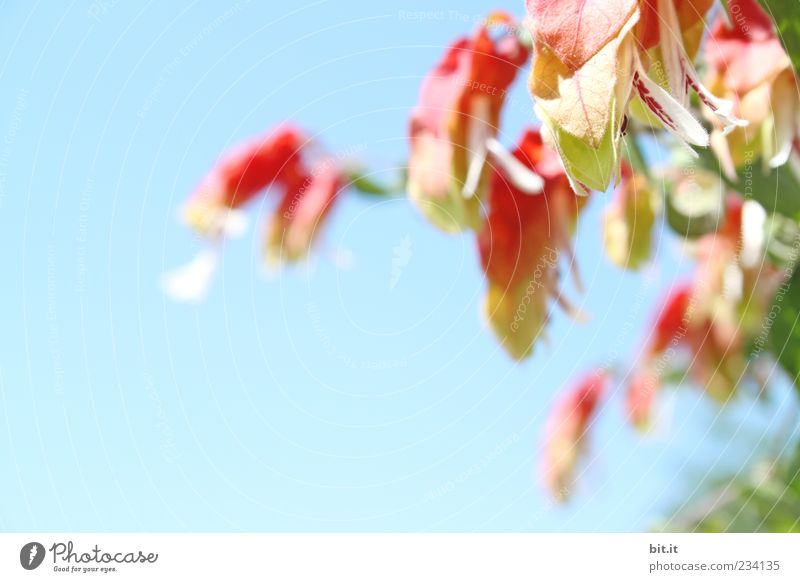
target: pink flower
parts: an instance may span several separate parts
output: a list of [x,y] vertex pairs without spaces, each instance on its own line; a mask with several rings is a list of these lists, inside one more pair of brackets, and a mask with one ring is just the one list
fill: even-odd
[[544,481],[554,498],[564,502],[570,495],[574,485],[577,464],[587,452],[588,433],[603,398],[608,389],[609,375],[603,370],[593,372],[584,377],[574,386],[561,394],[547,421],[543,470]]
[[[717,20],[705,45],[705,54],[709,67],[707,82],[713,90],[735,103],[736,114],[748,121],[750,125],[727,132],[716,123],[711,136],[711,144],[729,180],[737,180],[737,168],[761,156],[765,167],[780,167],[792,158],[796,166],[800,165],[796,144],[800,131],[800,102],[794,68],[778,37],[771,20],[755,0],[730,0],[729,5],[730,23],[721,17]],[[707,116],[713,123],[715,118],[706,111]]]
[[273,265],[300,260],[306,256],[325,221],[345,183],[345,179],[336,161],[330,157],[322,160],[313,167],[309,175],[293,184],[285,193],[278,208],[269,220],[266,233],[265,246],[265,256],[268,263]]
[[[492,149],[491,142],[498,132],[501,111],[508,90],[523,63],[528,59],[528,48],[519,41],[515,21],[506,13],[498,12],[489,17],[470,38],[461,38],[452,44],[442,60],[424,81],[417,106],[412,113],[409,130],[411,149],[409,162],[408,191],[410,198],[421,212],[438,227],[449,232],[478,228],[481,222],[480,209],[481,199],[488,183],[488,173],[485,162]],[[541,185],[533,176],[530,188],[536,190]],[[499,28],[500,37],[495,39],[493,32]]]

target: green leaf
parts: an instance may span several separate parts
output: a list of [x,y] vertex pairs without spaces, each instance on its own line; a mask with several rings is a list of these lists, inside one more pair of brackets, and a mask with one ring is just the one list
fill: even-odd
[[773,169],[765,169],[760,159],[754,159],[751,164],[746,164],[739,169],[737,179],[733,180],[726,177],[717,159],[711,150],[706,148],[697,148],[700,165],[706,169],[716,173],[723,178],[728,187],[740,193],[747,198],[751,198],[759,202],[769,214],[776,212],[790,218],[796,219],[800,218],[800,183],[791,168],[789,164]]
[[767,345],[770,351],[788,374],[797,388],[800,377],[800,270],[796,269],[791,277],[781,284],[763,323],[765,329],[769,333]]
[[791,59],[795,69],[800,68],[800,19],[798,19],[798,4],[797,0],[761,0],[761,3],[767,13],[771,16],[775,23],[782,41]]
[[665,200],[665,212],[668,224],[676,233],[685,238],[694,239],[716,231],[724,214],[724,190],[720,181],[717,177],[709,173],[701,173],[697,171],[692,179],[672,184],[666,191]]
[[796,486],[800,472],[800,448],[795,445],[796,451],[777,459],[768,458],[747,471],[738,473],[730,478],[717,482],[712,490],[689,506],[683,505],[679,513],[653,529],[659,531],[688,532],[739,532],[754,533],[758,532],[791,533],[800,531],[800,490]]
[[405,176],[400,180],[401,184],[385,184],[377,181],[370,177],[365,173],[359,170],[351,170],[347,172],[347,178],[350,186],[360,193],[365,195],[377,197],[393,197],[405,191]]

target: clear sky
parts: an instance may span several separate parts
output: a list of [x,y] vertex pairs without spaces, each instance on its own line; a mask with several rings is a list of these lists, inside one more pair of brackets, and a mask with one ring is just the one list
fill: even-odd
[[[222,150],[287,118],[305,125],[334,152],[356,151],[383,179],[392,180],[406,153],[406,123],[422,77],[454,37],[467,32],[494,6],[522,15],[523,1],[482,1],[148,2],[89,0],[58,3],[0,2],[0,282],[0,530],[225,531],[640,530],[692,491],[697,479],[722,466],[736,466],[771,431],[768,407],[753,411],[749,400],[722,417],[693,391],[664,395],[658,430],[642,439],[622,422],[620,393],[613,394],[596,427],[592,461],[570,506],[553,506],[536,478],[544,417],[561,385],[595,365],[628,358],[642,344],[650,308],[685,267],[668,232],[655,232],[662,262],[643,278],[619,273],[602,257],[598,224],[607,195],[596,194],[580,221],[576,245],[587,293],[566,292],[593,317],[587,326],[554,312],[550,346],[539,345],[535,358],[516,366],[499,350],[479,315],[484,286],[472,236],[444,236],[422,220],[403,198],[379,201],[349,196],[337,209],[311,262],[270,276],[260,268],[260,219],[271,211],[271,200],[254,207],[249,235],[227,247],[223,266],[204,304],[188,305],[167,300],[158,287],[161,274],[189,260],[199,244],[175,219],[181,202]],[[524,124],[534,122],[522,75],[506,112],[502,141],[512,146]],[[410,259],[393,282],[392,258],[401,243],[410,249]],[[737,434],[731,447],[707,433]],[[436,11],[418,20],[415,11]]]

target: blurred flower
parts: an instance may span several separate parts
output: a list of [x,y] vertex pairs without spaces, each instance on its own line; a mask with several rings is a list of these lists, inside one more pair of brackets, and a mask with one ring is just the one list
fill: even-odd
[[497,338],[512,357],[520,360],[530,355],[536,340],[544,334],[549,315],[551,299],[557,301],[571,314],[577,315],[577,311],[563,297],[559,289],[559,264],[564,253],[570,263],[577,282],[577,271],[572,250],[571,233],[584,198],[575,197],[556,154],[544,145],[538,132],[526,131],[513,155],[517,162],[543,176],[544,186],[541,194],[532,195],[522,190],[508,178],[504,168],[493,168],[488,196],[488,214],[484,225],[477,238],[482,265],[486,273],[488,288],[485,304],[486,316]]
[[[426,78],[422,86],[419,102],[412,114],[409,131],[411,147],[408,181],[409,196],[422,213],[439,228],[449,232],[479,228],[481,219],[480,204],[488,179],[485,160],[492,150],[488,142],[498,134],[500,113],[509,87],[528,57],[528,48],[520,41],[515,21],[507,14],[499,12],[490,16],[471,38],[462,38],[452,44],[443,59]],[[530,190],[537,190],[542,186],[536,176],[528,176]]]
[[280,126],[264,136],[246,142],[227,151],[203,179],[190,197],[183,210],[183,216],[188,225],[201,235],[215,238],[240,232],[244,216],[237,211],[276,180],[285,184],[292,183],[305,174],[300,152],[307,140],[303,132],[289,124]]
[[309,175],[293,184],[287,189],[276,211],[269,220],[266,232],[265,255],[268,264],[275,265],[300,260],[306,256],[323,223],[345,183],[344,175],[335,160],[327,157],[314,166]]
[[[631,99],[639,101],[660,124],[684,143],[700,146],[708,146],[708,133],[689,110],[689,88],[729,128],[746,123],[732,116],[732,104],[716,98],[701,84],[687,51],[683,34],[694,28],[712,2],[705,0],[692,2],[673,0],[558,0],[527,0],[528,23],[534,43],[534,55],[530,82],[537,115],[549,130],[546,136],[559,151],[574,191],[584,194],[592,189],[604,191],[618,175],[620,141]],[[648,70],[653,58],[658,58],[657,80],[651,79]]]
[[727,176],[732,180],[736,180],[736,168],[761,155],[766,166],[777,167],[787,162],[793,154],[797,156],[797,139],[800,132],[800,102],[794,69],[778,37],[771,20],[756,0],[729,0],[730,20],[720,17],[714,25],[705,46],[705,57],[709,67],[707,82],[712,89],[735,103],[736,114],[750,122],[747,127],[738,128],[726,135],[725,131],[706,110],[707,117],[714,123],[711,144]]
[[264,247],[266,261],[272,265],[299,260],[305,257],[333,203],[345,183],[342,171],[334,159],[313,151],[305,132],[285,123],[266,135],[239,145],[224,154],[191,195],[183,210],[183,218],[193,230],[210,241],[213,246],[201,250],[188,264],[165,275],[162,280],[162,287],[167,295],[182,301],[197,301],[204,297],[220,261],[220,243],[227,238],[241,233],[247,224],[242,208],[261,192],[278,191],[281,197],[278,208],[269,220]]
[[555,499],[559,501],[566,501],[570,495],[574,484],[577,464],[586,453],[588,432],[598,410],[599,405],[608,388],[609,375],[601,370],[590,373],[573,386],[560,395],[547,420],[543,469],[544,482]]
[[672,290],[663,302],[649,329],[650,333],[641,364],[634,372],[627,391],[627,405],[628,413],[635,426],[644,429],[649,425],[653,403],[661,384],[661,379],[671,358],[675,355],[676,349],[684,344],[693,307],[691,301],[692,290],[691,285],[682,284]]
[[637,269],[648,261],[651,255],[652,243],[652,229],[660,207],[660,199],[651,189],[645,176],[633,172],[627,164],[622,164],[622,178],[615,191],[614,198],[605,213],[603,221],[603,236],[607,257],[621,269]]
[[628,389],[628,409],[633,422],[641,427],[647,424],[654,395],[680,349],[692,355],[688,370],[692,377],[710,396],[723,401],[728,399],[742,381],[749,377],[747,346],[761,330],[761,324],[781,280],[781,273],[765,259],[764,236],[765,211],[755,201],[744,201],[737,195],[731,194],[727,197],[725,218],[718,231],[699,238],[694,250],[698,261],[693,281],[676,289],[666,298],[654,324],[648,347]]

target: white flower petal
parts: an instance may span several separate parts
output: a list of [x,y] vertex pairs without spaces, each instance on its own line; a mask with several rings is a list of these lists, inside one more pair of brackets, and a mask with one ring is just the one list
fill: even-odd
[[686,83],[686,75],[683,65],[683,58],[684,52],[682,35],[679,21],[673,0],[658,0],[660,50],[671,95],[685,108],[688,107],[688,93]]
[[723,296],[727,299],[738,302],[742,299],[743,293],[743,282],[744,278],[741,268],[735,262],[731,262],[726,265],[723,274]]
[[477,191],[486,161],[487,153],[487,141],[493,134],[493,130],[489,122],[490,116],[490,102],[488,97],[475,98],[471,112],[472,117],[469,122],[467,148],[468,146],[469,165],[462,192],[465,198],[472,198]]
[[[795,138],[797,138],[800,113],[800,104],[798,104],[797,89],[792,72],[788,71],[777,78],[773,84],[771,99],[771,107],[772,111],[776,152],[769,160],[769,167],[774,168],[782,166],[789,160],[792,151]],[[786,81],[790,78],[791,82]]]
[[207,249],[199,252],[188,264],[162,276],[161,286],[164,293],[174,300],[188,302],[199,302],[206,296],[211,281],[219,263],[219,251],[212,249]]
[[656,115],[666,128],[682,140],[690,144],[705,147],[709,146],[709,135],[697,119],[660,86],[649,78],[645,72],[637,55],[636,58],[636,68],[633,79],[634,88],[645,105]]
[[735,106],[732,101],[719,98],[714,95],[700,82],[699,77],[696,71],[686,55],[683,55],[686,78],[689,85],[696,93],[703,104],[724,124],[723,131],[723,135],[727,135],[737,127],[744,127],[748,125],[748,121],[736,117],[733,111]]
[[743,203],[742,212],[742,249],[740,255],[740,262],[744,268],[752,268],[757,266],[761,263],[765,242],[765,230],[764,226],[767,217],[764,208],[757,202],[753,200],[747,200]]
[[487,148],[497,163],[503,170],[505,176],[519,189],[528,194],[536,194],[541,193],[544,187],[544,181],[542,177],[522,163],[497,140],[491,137],[486,143]]
[[239,238],[246,233],[248,226],[248,219],[246,213],[240,210],[230,209],[221,218],[220,229],[224,237],[231,238]]
[[710,141],[711,147],[716,155],[722,170],[725,175],[730,181],[734,183],[738,181],[738,176],[727,139],[721,131],[714,130],[711,135]]

